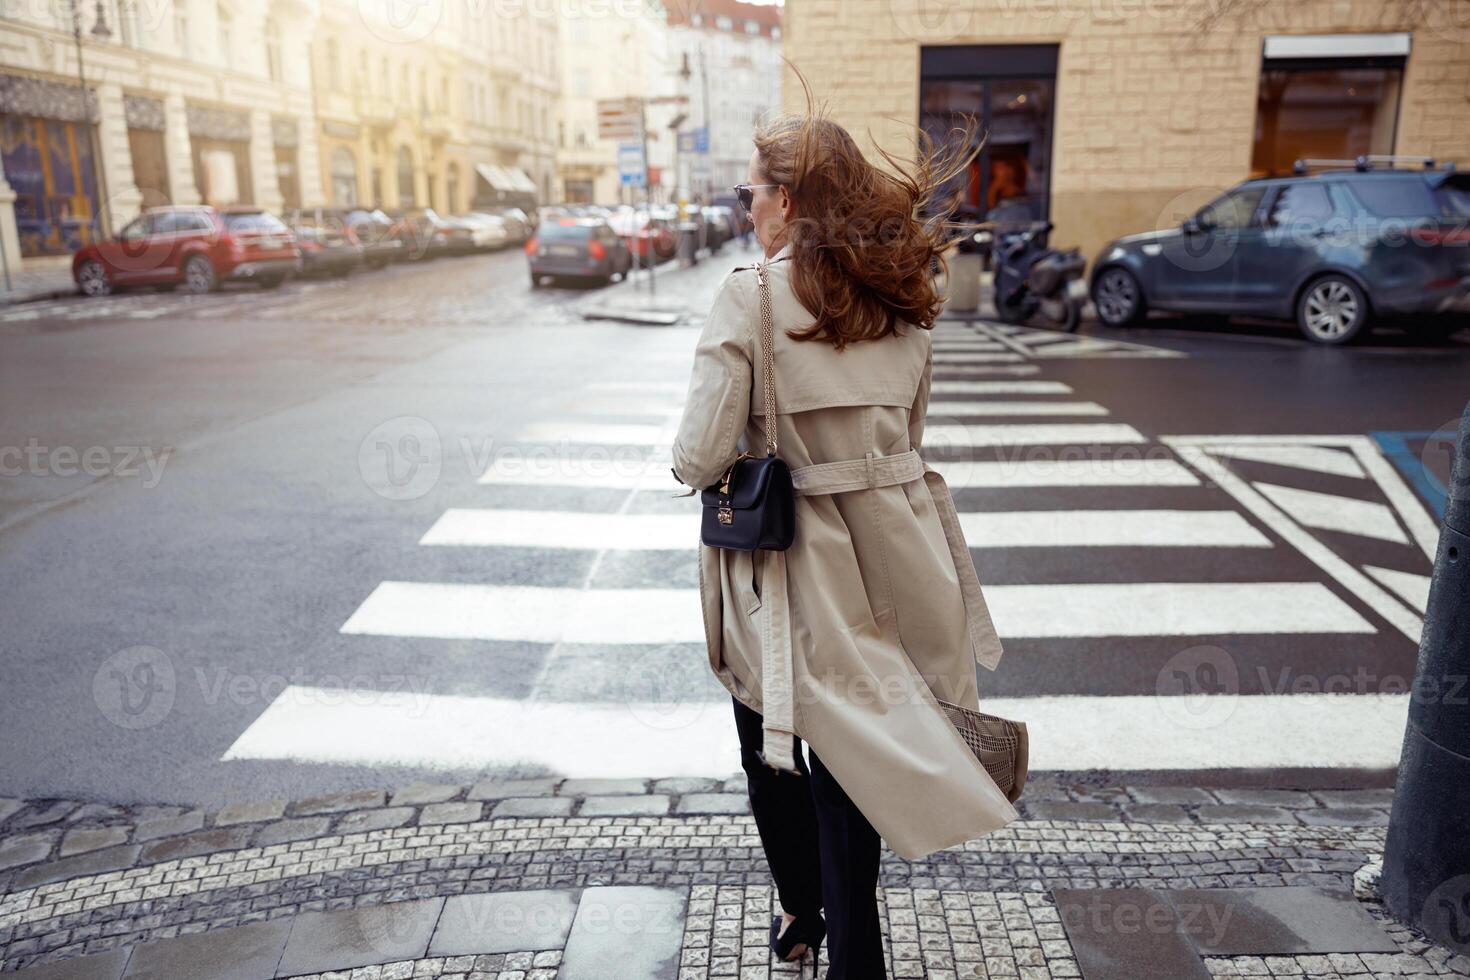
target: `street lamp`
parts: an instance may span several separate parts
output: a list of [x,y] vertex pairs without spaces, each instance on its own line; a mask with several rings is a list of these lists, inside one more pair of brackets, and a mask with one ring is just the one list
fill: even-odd
[[[88,102],[89,89],[86,79],[82,39],[80,0],[70,0],[74,40],[78,63],[78,75],[92,161],[99,191],[98,213],[93,217],[99,237],[106,237],[110,232],[110,216],[108,212],[109,193],[97,135],[101,120],[100,97],[98,101],[98,119],[95,126],[90,118]],[[113,34],[106,23],[104,0],[96,0],[94,24],[90,32],[93,38],[99,41],[107,41]]]

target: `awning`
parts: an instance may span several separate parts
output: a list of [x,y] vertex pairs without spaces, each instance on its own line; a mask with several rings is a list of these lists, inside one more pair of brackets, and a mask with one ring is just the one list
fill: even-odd
[[479,163],[474,166],[477,174],[494,190],[506,193],[523,193],[536,194],[537,188],[533,181],[519,168],[492,164]]

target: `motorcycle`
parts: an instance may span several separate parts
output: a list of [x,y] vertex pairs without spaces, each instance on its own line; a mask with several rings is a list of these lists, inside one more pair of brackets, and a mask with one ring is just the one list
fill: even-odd
[[1040,313],[1050,322],[1069,333],[1078,328],[1087,290],[1082,280],[1086,264],[1078,248],[1062,251],[1049,247],[1048,238],[1054,226],[1048,221],[1036,221],[1021,227],[982,230],[979,234],[988,236],[994,268],[994,303],[999,319],[1008,324],[1021,324]]

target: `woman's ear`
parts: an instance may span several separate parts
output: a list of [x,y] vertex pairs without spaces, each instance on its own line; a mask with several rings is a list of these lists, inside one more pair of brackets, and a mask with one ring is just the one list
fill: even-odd
[[794,202],[790,195],[786,186],[782,185],[779,188],[781,197],[780,202],[780,208],[783,219],[788,220],[792,218],[794,210]]

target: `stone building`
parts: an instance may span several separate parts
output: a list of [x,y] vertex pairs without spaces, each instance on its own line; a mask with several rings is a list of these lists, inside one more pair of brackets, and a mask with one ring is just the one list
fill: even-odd
[[[1455,19],[1455,5],[1396,0],[1052,0],[1047,3],[998,0],[943,4],[914,0],[788,0],[784,10],[786,52],[833,114],[867,148],[872,137],[889,149],[911,150],[917,126],[942,137],[967,112],[990,132],[986,148],[959,188],[967,206],[981,213],[1006,201],[1014,212],[1053,220],[1055,245],[1081,245],[1089,258],[1115,235],[1177,224],[1207,199],[1251,175],[1285,172],[1300,157],[1350,159],[1362,154],[1425,155],[1470,166],[1470,25]],[[787,109],[801,110],[801,88],[788,74],[784,96]]]
[[0,8],[0,239],[9,260],[57,261],[91,238],[117,229],[143,207],[163,203],[253,203],[275,210],[322,200],[306,45],[318,15],[317,0],[109,0],[74,5],[81,19],[83,60],[91,98],[82,98],[71,11],[66,3],[12,3]]

